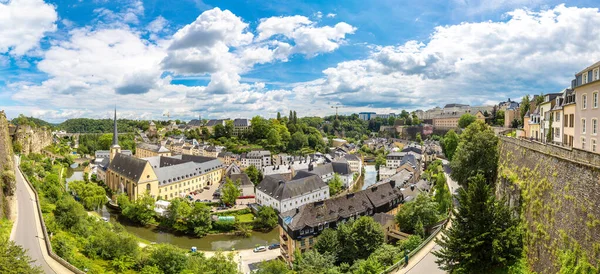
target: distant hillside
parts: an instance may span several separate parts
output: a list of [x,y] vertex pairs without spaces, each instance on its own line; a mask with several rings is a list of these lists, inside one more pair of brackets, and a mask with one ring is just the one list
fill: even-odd
[[27,117],[21,114],[20,116],[11,120],[11,123],[17,125],[29,125],[35,128],[36,127],[44,127],[53,128],[56,126],[55,125],[40,119],[32,117]]
[[[72,133],[80,132],[81,133],[111,133],[113,130],[113,119],[100,119],[78,118],[75,119],[69,119],[58,125],[59,129]],[[137,131],[138,129],[147,130],[149,126],[149,121],[135,120],[122,119],[118,119],[117,122],[118,130],[120,133]]]

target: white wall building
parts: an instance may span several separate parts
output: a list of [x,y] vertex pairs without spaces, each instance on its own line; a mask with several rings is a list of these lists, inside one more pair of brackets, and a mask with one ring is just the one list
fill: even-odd
[[329,187],[318,175],[304,173],[289,181],[285,181],[284,178],[278,175],[267,175],[256,188],[256,203],[262,206],[270,206],[282,213],[283,212],[297,208],[305,204],[324,200],[329,198]]

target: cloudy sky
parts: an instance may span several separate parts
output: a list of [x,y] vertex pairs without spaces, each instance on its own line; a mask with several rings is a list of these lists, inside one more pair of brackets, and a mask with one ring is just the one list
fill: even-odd
[[313,1],[261,0],[230,1],[188,0],[173,1],[105,0],[86,1],[38,0],[0,0],[0,106],[11,118],[21,113],[55,122],[78,117],[107,118],[115,104],[123,118],[161,119],[166,112],[178,119],[240,117],[259,115],[270,117],[295,109],[300,116],[333,114],[332,105],[343,105],[342,114],[362,111],[395,112],[442,106],[447,103],[490,104],[524,95],[558,91],[568,86],[575,73],[600,59],[600,14],[598,1],[573,1],[568,3],[534,0]]

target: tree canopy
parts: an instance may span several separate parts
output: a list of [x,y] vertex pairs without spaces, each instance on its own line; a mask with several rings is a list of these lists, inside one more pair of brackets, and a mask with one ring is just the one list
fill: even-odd
[[521,258],[523,247],[523,237],[519,225],[519,221],[513,214],[506,204],[506,200],[496,200],[492,187],[481,173],[470,178],[468,189],[460,188],[458,198],[460,206],[454,217],[452,225],[449,229],[444,231],[441,240],[436,242],[441,246],[441,250],[433,252],[439,258],[436,262],[444,269],[452,273],[491,273],[498,269],[504,269],[513,264]]
[[235,205],[236,199],[240,196],[241,192],[239,189],[239,182],[234,182],[228,178],[226,178],[226,181],[221,190],[221,199],[225,204],[230,205]]
[[333,196],[340,192],[342,190],[343,184],[341,177],[340,178],[339,174],[335,173],[333,177],[328,183],[330,195]]
[[479,173],[483,174],[487,182],[494,182],[497,174],[498,156],[498,138],[490,126],[480,121],[476,121],[465,129],[460,136],[458,146],[455,153],[452,158],[450,165],[452,170],[451,177],[460,184],[464,186],[468,183],[468,178],[476,175]]
[[475,121],[476,121],[476,117],[473,115],[468,113],[464,113],[459,119],[458,124],[460,128],[465,128]]

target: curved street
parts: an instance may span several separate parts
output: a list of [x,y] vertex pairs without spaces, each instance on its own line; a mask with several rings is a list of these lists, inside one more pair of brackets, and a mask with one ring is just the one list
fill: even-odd
[[34,193],[26,182],[21,172],[17,167],[19,164],[19,158],[15,156],[16,193],[17,203],[17,219],[12,229],[10,239],[27,250],[27,254],[36,262],[34,264],[40,266],[44,273],[73,273],[48,255],[40,223],[39,216],[36,206],[36,202]]
[[[446,273],[445,271],[440,269],[436,263],[436,256],[432,254],[432,251],[440,250],[440,246],[437,245],[433,240],[426,245],[410,259],[408,264],[406,267],[399,269],[396,273],[418,274],[422,273],[433,274],[438,274]],[[443,165],[449,189],[453,196],[457,191],[459,187],[458,183],[451,179],[449,175],[451,171],[447,160],[442,160]],[[436,239],[439,239],[441,235],[441,231],[436,237]],[[447,226],[448,229],[451,225],[451,219]]]

